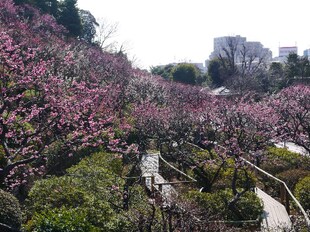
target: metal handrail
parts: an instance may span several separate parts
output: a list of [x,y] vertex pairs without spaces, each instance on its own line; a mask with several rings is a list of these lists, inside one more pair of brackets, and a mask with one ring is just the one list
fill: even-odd
[[172,182],[159,182],[154,184],[157,185],[172,185],[186,183],[192,183],[197,181],[174,181]]
[[194,182],[197,182],[197,180],[191,177],[178,169],[172,165],[164,159],[163,158],[159,152],[159,158],[170,167],[176,171],[180,173],[190,179]]
[[256,224],[260,223],[260,220],[262,219],[258,218],[254,220],[247,220],[231,221],[220,220],[214,221],[209,221],[206,223],[217,223],[232,224],[237,224],[250,223],[248,224],[253,223],[258,223]]
[[[244,158],[240,157],[242,160],[248,164],[253,167],[257,170],[270,177],[279,182],[283,185],[287,192],[291,197],[294,201],[301,211],[305,219],[307,226],[310,232],[310,220],[306,212],[303,208],[299,202],[295,197],[287,186],[285,182],[272,175],[269,173],[258,167]],[[188,142],[187,144],[188,144],[197,148],[201,150],[205,150],[196,145]],[[222,147],[223,146],[217,145],[225,149],[227,148]]]
[[310,229],[310,220],[306,212],[303,208],[299,202],[295,197],[287,186],[285,182],[272,175],[269,173],[258,167],[244,158],[241,157],[242,160],[257,170],[266,175],[281,183],[285,188],[288,193],[294,201],[301,211],[305,218],[308,229]]

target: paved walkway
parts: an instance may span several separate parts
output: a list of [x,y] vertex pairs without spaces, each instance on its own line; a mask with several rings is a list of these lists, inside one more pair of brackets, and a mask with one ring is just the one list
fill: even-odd
[[[261,226],[261,230],[271,232],[289,231],[292,226],[289,216],[284,206],[259,188],[256,188],[256,192],[259,198],[263,201],[264,207],[263,218]],[[167,182],[159,173],[159,153],[152,154],[143,155],[140,166],[142,173],[142,177],[145,177],[146,185],[148,189],[152,190],[151,184],[151,177],[154,176],[154,188],[158,191],[160,191],[163,198],[163,204],[170,204],[172,200],[177,193],[175,189],[169,184],[163,184],[160,189],[159,183],[163,183]]]
[[154,173],[158,173],[159,171],[159,153],[155,153],[151,154],[147,154],[143,155],[141,161],[140,166],[142,174],[143,177],[152,175]]
[[169,184],[163,184],[160,191],[158,183],[166,183],[167,181],[158,173],[159,171],[159,153],[155,153],[153,154],[149,154],[143,155],[140,166],[142,173],[142,177],[145,177],[146,185],[146,186],[149,190],[153,189],[151,187],[151,176],[154,176],[154,185],[155,189],[161,192],[163,199],[164,204],[169,204],[174,197],[177,193],[175,189]]
[[310,156],[309,152],[304,148],[295,144],[296,143],[288,142],[281,142],[279,143],[275,143],[275,146],[279,148],[285,148],[290,151],[293,152],[301,154],[301,155]]
[[264,231],[273,232],[288,231],[292,228],[292,224],[288,214],[284,206],[279,202],[274,199],[266,193],[260,189],[256,187],[256,192],[259,198],[263,201],[264,207],[264,211],[262,216],[263,218],[261,226],[261,230]]

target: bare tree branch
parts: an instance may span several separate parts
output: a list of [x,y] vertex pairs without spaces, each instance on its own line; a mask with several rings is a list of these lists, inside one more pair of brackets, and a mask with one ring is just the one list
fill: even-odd
[[112,40],[116,37],[118,29],[118,23],[112,23],[107,21],[106,19],[100,18],[98,21],[99,26],[97,30],[96,38],[95,39],[98,45],[105,51],[112,51],[116,50],[117,42],[114,40]]

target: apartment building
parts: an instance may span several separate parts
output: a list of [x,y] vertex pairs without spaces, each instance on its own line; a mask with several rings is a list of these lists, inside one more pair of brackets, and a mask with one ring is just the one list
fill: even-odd
[[255,41],[247,41],[246,37],[243,37],[239,35],[235,36],[227,36],[214,38],[214,50],[209,57],[210,60],[216,58],[220,56],[224,57],[228,57],[227,51],[231,51],[233,48],[234,52],[234,59],[236,63],[241,63],[243,62],[245,58],[249,58],[251,57],[257,59],[259,59],[263,57],[267,61],[271,61],[272,59],[272,53],[270,49],[268,48],[264,48],[261,42]]

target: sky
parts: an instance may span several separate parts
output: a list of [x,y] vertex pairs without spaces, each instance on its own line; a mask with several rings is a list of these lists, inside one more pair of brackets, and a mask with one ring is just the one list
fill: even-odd
[[310,48],[310,0],[192,0],[78,0],[78,8],[90,11],[98,19],[103,19],[110,23],[118,24],[117,34],[113,39],[123,46],[129,57],[140,68],[148,69],[153,66],[185,61],[189,62],[204,63],[213,50],[213,41],[215,37],[240,35],[247,38],[247,41],[260,41],[264,47],[269,48],[273,52],[273,57],[278,56],[278,46],[298,46],[298,55],[302,55],[304,50]]

